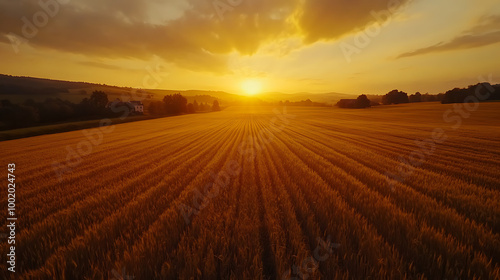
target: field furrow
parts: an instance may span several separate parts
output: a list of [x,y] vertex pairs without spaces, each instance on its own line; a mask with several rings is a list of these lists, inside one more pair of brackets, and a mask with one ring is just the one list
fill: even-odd
[[[117,125],[100,137],[96,130],[76,131],[0,142],[0,160],[4,166],[16,163],[16,274],[6,274],[7,262],[0,263],[1,279],[211,279],[476,279],[500,279],[500,163],[499,120],[491,117],[498,114],[499,104],[485,104],[456,130],[443,121],[442,115],[448,104],[417,104],[411,112],[406,106],[353,110],[308,107],[236,106],[218,112],[178,116]],[[76,152],[84,141],[97,140],[91,151],[67,166],[68,147]],[[434,128],[446,128],[446,141],[422,148],[415,140],[429,139]],[[0,218],[4,230],[10,222],[7,211],[0,211]],[[408,161],[417,151],[424,153],[425,159],[418,163]],[[11,244],[4,242],[0,245],[1,252],[9,253]],[[64,165],[66,169],[54,169],[54,160]],[[1,196],[0,204],[8,205],[8,196]],[[91,132],[95,138],[85,137]]]

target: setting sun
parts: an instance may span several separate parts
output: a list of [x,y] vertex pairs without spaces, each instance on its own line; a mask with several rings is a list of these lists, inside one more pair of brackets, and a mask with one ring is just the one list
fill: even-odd
[[262,84],[260,81],[254,80],[245,80],[242,84],[242,88],[244,92],[248,95],[255,95],[260,93],[262,89]]

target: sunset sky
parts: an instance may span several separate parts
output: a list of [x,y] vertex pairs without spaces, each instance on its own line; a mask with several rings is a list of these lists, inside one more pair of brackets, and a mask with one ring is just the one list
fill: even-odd
[[46,7],[41,7],[38,0],[13,1],[0,0],[0,73],[77,81],[84,81],[142,88],[220,90],[242,94],[242,87],[254,87],[260,91],[299,92],[328,92],[381,94],[395,88],[412,93],[416,91],[438,93],[457,86],[464,86],[479,82],[479,76],[493,75],[493,82],[500,82],[500,0],[365,0],[357,1],[335,0],[113,0],[70,1],[66,0],[42,0]]

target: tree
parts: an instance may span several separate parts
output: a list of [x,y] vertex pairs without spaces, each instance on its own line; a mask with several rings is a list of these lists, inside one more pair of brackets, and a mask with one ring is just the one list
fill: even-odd
[[192,114],[195,113],[194,105],[192,103],[188,103],[187,106],[187,112],[188,114]]
[[74,104],[70,103],[72,102],[62,100],[58,98],[56,99],[51,98],[47,98],[44,102],[40,104],[39,108],[40,120],[42,122],[49,122],[66,121],[75,115]]
[[39,120],[39,116],[38,112],[36,108],[31,106],[21,105],[11,103],[9,100],[2,100],[0,103],[0,130],[10,129],[31,126],[35,125]]
[[421,96],[421,102],[432,102],[437,101],[437,97],[435,95],[431,95],[427,93],[422,95]]
[[200,106],[200,111],[201,111],[205,112],[210,110],[211,108],[209,107],[211,106],[206,103],[201,103]]
[[108,103],[108,98],[106,93],[102,91],[94,91],[91,96],[89,100],[90,105],[95,108],[99,110],[100,109],[104,109]]
[[195,99],[193,103],[193,108],[195,112],[199,111],[199,105]]
[[221,111],[221,110],[218,100],[214,100],[212,107],[212,111]]
[[180,93],[172,95],[168,95],[164,97],[163,101],[165,104],[166,112],[167,114],[176,115],[182,114],[187,112],[187,99],[180,94],[178,94]]
[[153,101],[149,104],[148,109],[148,111],[150,115],[157,116],[165,115],[166,114],[164,102],[160,101]]
[[409,96],[409,102],[413,103],[416,102],[422,102],[422,96],[420,92],[416,92],[415,94]]
[[469,86],[468,88],[457,88],[447,91],[444,95],[439,94],[436,98],[444,104],[451,103],[463,103],[469,100],[469,102],[473,100],[483,101],[494,100],[500,100],[499,85],[494,86],[489,83],[477,83],[479,84]]
[[336,105],[341,108],[358,108],[358,109],[371,107],[371,102],[365,94],[358,96],[358,98],[356,99],[341,99]]
[[356,101],[356,108],[366,108],[371,107],[371,102],[366,95],[363,94],[358,97]]
[[409,99],[407,93],[401,91],[395,90],[393,90],[382,97],[382,102],[384,105],[397,104],[405,103],[409,103]]

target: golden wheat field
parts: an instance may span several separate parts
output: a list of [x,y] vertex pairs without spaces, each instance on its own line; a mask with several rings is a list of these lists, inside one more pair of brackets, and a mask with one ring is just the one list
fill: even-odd
[[[230,107],[221,112],[180,116],[103,127],[99,133],[94,130],[78,131],[0,142],[0,158],[3,166],[15,162],[18,229],[16,240],[16,277],[20,279],[500,279],[500,103],[484,103],[468,116],[457,113],[445,114],[454,105],[420,104],[377,107],[367,110],[345,110],[333,108],[267,107]],[[2,279],[8,279],[6,263],[1,263]],[[1,211],[2,228],[6,229],[6,211]],[[1,252],[9,251],[8,243],[2,242]],[[7,205],[7,197],[2,195],[0,205]]]

